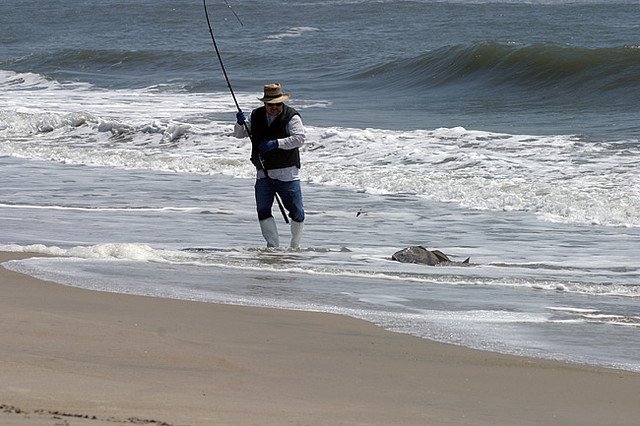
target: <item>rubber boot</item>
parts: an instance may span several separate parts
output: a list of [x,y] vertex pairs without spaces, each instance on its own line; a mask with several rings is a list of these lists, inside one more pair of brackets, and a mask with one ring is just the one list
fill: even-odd
[[259,222],[263,237],[264,237],[267,243],[267,247],[279,247],[279,237],[275,220],[272,216],[268,218],[260,221]]
[[300,241],[302,237],[302,233],[304,226],[304,222],[291,221],[291,239],[290,246],[291,248],[298,249],[300,245]]

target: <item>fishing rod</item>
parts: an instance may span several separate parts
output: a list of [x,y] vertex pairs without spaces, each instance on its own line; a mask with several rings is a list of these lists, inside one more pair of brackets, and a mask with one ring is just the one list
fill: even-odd
[[[206,0],[203,0],[203,3],[206,19],[211,37],[225,80],[238,112],[242,114],[242,110],[240,107],[232,87],[217,44],[212,28],[207,9]],[[274,190],[274,195],[280,210],[287,225],[289,221],[281,200],[275,189],[275,184],[268,174],[268,172],[263,163],[262,157],[259,154],[258,158],[260,165],[264,173],[266,178]],[[245,130],[251,141],[253,146],[254,142],[249,128],[246,121],[243,124]],[[225,2],[236,17],[241,25],[243,25],[241,20],[231,7],[231,5],[225,0]]]

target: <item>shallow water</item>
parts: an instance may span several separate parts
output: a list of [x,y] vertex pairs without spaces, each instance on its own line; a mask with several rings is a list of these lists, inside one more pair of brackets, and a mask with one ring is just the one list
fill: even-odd
[[[376,195],[305,183],[308,217],[302,251],[264,249],[254,217],[251,180],[173,173],[58,165],[4,157],[2,168],[13,171],[11,181],[3,177],[5,190],[29,178],[34,193],[23,192],[17,203],[0,205],[3,222],[4,249],[41,251],[58,257],[7,263],[9,268],[67,284],[102,290],[194,300],[340,313],[371,321],[389,329],[478,348],[638,370],[637,353],[640,348],[638,305],[638,267],[632,263],[637,253],[629,249],[638,238],[637,228],[599,228],[546,223],[527,213],[472,211],[410,195]],[[428,266],[401,264],[390,259],[392,252],[415,243],[443,250],[456,261],[471,256],[471,266]],[[277,217],[283,240],[289,236],[283,220]],[[184,251],[190,247],[207,247],[208,251]]]

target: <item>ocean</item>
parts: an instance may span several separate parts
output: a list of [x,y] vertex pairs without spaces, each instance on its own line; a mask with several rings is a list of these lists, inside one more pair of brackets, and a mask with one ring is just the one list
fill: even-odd
[[[200,1],[156,0],[4,0],[0,10],[0,250],[37,252],[49,256],[5,263],[5,267],[59,283],[97,290],[211,302],[335,313],[365,319],[389,330],[480,349],[640,372],[640,6],[634,1],[577,0],[485,1],[233,0],[207,1],[214,33],[239,104],[246,112],[258,106],[264,83],[281,82],[308,129],[301,173],[307,218],[301,250],[265,249],[256,218],[249,141],[232,137],[236,108],[218,63]],[[443,251],[456,261],[470,257],[470,265],[415,266],[390,260],[393,252],[414,244]],[[282,241],[288,241],[289,229],[274,206]]]

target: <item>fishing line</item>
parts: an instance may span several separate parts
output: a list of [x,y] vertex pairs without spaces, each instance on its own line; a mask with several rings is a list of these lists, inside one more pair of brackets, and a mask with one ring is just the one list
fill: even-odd
[[234,15],[240,24],[242,27],[243,25],[243,24],[240,18],[236,13],[228,2],[229,1],[225,0],[224,1],[227,6],[231,11]]
[[[203,3],[206,19],[211,37],[224,77],[238,112],[242,112],[232,87],[217,44],[212,28],[207,9],[206,0],[203,0]],[[281,200],[275,189],[275,185],[273,181],[269,176],[267,170],[264,166],[261,156],[257,156],[266,178],[273,188],[276,201],[286,223],[288,224],[289,220],[287,216]],[[245,120],[243,124],[246,132],[254,146],[254,142],[249,128]],[[234,14],[242,26],[242,22],[236,13],[232,9],[230,4],[225,0],[228,7]]]

